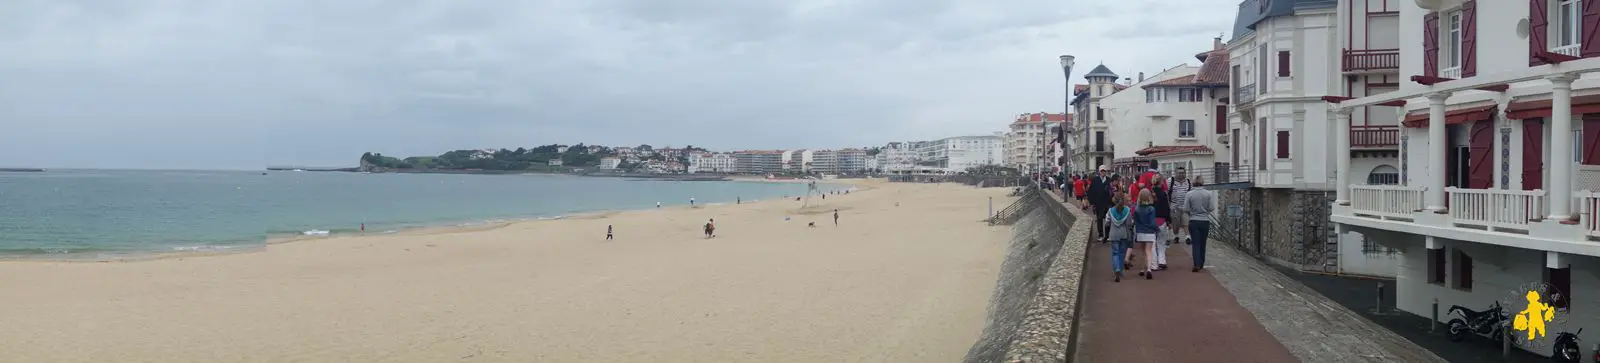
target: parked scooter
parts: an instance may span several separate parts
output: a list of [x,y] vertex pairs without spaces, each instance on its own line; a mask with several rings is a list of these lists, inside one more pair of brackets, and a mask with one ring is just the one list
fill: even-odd
[[1562,332],[1557,335],[1553,345],[1552,361],[1563,363],[1578,363],[1582,361],[1582,354],[1578,335],[1584,330],[1581,328],[1576,332]]
[[1470,333],[1498,342],[1507,337],[1504,328],[1509,319],[1500,303],[1496,301],[1485,311],[1476,311],[1457,305],[1452,306],[1448,312],[1459,317],[1448,321],[1448,339],[1453,342],[1458,342],[1464,339]]

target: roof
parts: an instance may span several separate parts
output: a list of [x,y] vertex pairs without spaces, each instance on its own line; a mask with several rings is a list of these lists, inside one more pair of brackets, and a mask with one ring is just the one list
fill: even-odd
[[1166,146],[1153,146],[1134,152],[1138,155],[1153,158],[1168,156],[1172,156],[1188,154],[1209,155],[1214,152],[1207,146],[1176,146],[1168,145]]
[[1305,9],[1312,9],[1335,8],[1338,4],[1338,0],[1245,0],[1240,3],[1233,29],[1233,39],[1253,33],[1255,25],[1269,18],[1277,16],[1292,15],[1296,10]]
[[1227,86],[1229,82],[1230,63],[1227,50],[1224,48],[1213,50],[1196,56],[1201,59],[1202,64],[1195,78],[1195,83],[1210,85]]
[[1165,87],[1188,86],[1193,86],[1194,84],[1195,75],[1186,75],[1184,76],[1176,77],[1158,82],[1153,83],[1143,86],[1146,87]]
[[1062,122],[1070,120],[1072,115],[1068,114],[1058,113],[1041,113],[1028,113],[1019,115],[1013,123],[1036,123],[1045,121],[1054,122]]
[[1102,64],[1100,64],[1084,76],[1086,78],[1098,77],[1102,77],[1119,78],[1119,76],[1110,70]]

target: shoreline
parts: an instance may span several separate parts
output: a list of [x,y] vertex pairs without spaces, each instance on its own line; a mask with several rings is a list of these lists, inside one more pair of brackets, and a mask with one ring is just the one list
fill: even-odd
[[[167,249],[153,249],[146,251],[95,251],[17,255],[0,255],[0,264],[17,263],[62,263],[77,264],[132,263],[151,261],[261,253],[274,246],[343,238],[361,238],[399,236],[424,236],[489,231],[532,223],[572,220],[587,220],[604,218],[622,213],[691,210],[789,200],[784,195],[764,199],[744,200],[745,203],[729,203],[719,202],[701,203],[694,207],[679,204],[667,205],[657,208],[598,210],[573,212],[569,214],[550,216],[499,218],[459,221],[441,221],[410,226],[381,228],[365,231],[334,230],[322,235],[308,235],[303,231],[295,234],[281,233],[267,234],[262,242],[234,245],[160,246]],[[847,186],[856,193],[877,189],[867,184],[874,179],[834,179],[830,184],[819,183],[819,188],[823,185]],[[763,183],[802,183],[811,181],[807,179],[789,179],[777,180],[760,178],[726,180],[726,182]]]

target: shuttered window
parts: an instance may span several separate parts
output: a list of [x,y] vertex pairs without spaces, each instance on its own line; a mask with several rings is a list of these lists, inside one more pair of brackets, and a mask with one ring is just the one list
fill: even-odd
[[1277,131],[1276,150],[1276,157],[1280,159],[1286,159],[1290,157],[1290,131]]
[[1278,58],[1278,77],[1291,77],[1291,52],[1286,50],[1277,52]]

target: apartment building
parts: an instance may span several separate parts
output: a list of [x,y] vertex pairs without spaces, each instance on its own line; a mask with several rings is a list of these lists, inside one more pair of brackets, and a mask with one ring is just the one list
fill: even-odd
[[788,152],[780,151],[750,150],[752,151],[740,151],[734,153],[735,165],[735,170],[741,173],[769,175],[783,172],[784,159]]
[[725,153],[715,153],[704,152],[691,155],[689,159],[688,173],[738,173],[737,158],[733,155]]
[[963,173],[971,168],[990,165],[1001,165],[1003,161],[1005,145],[1005,138],[1002,134],[987,136],[962,136],[946,138],[934,141],[913,143],[918,154],[918,165],[927,167],[933,171],[951,174]]
[[1049,143],[1056,137],[1048,130],[1052,127],[1058,127],[1072,119],[1070,114],[1038,112],[1018,115],[1008,128],[1008,132],[1004,136],[1004,147],[1002,159],[1003,164],[1014,167],[1025,172],[1032,172],[1044,165],[1048,165]]
[[836,150],[838,165],[836,174],[858,174],[870,169],[867,162],[868,158],[866,150],[858,148],[848,148]]
[[903,174],[914,173],[917,169],[919,158],[916,146],[913,142],[890,142],[880,149],[878,157],[879,161],[878,163],[883,172],[891,174]]
[[1074,113],[1080,116],[1075,119],[1069,137],[1075,139],[1067,144],[1074,148],[1068,152],[1072,165],[1071,169],[1075,171],[1093,170],[1101,165],[1108,165],[1114,158],[1114,147],[1107,138],[1109,130],[1109,124],[1100,105],[1102,99],[1127,88],[1127,85],[1117,83],[1119,76],[1102,64],[1094,68],[1083,77],[1090,83],[1074,85],[1074,94],[1070,104],[1074,109]]
[[[1394,183],[1362,183],[1382,170],[1365,168],[1346,153],[1336,153],[1337,184],[1331,219],[1339,230],[1355,231],[1399,252],[1396,307],[1421,316],[1432,315],[1433,303],[1481,308],[1498,301],[1514,312],[1528,305],[1521,294],[1533,289],[1562,316],[1547,325],[1548,334],[1600,326],[1600,297],[1600,227],[1600,141],[1600,44],[1592,41],[1600,28],[1587,20],[1600,18],[1600,5],[1592,1],[1550,0],[1487,1],[1465,0],[1393,1],[1398,32],[1398,87],[1393,92],[1330,98],[1336,149],[1356,147],[1355,120],[1376,106],[1400,107],[1399,156],[1383,161],[1399,173]],[[1536,354],[1550,355],[1547,343],[1520,345]]]

